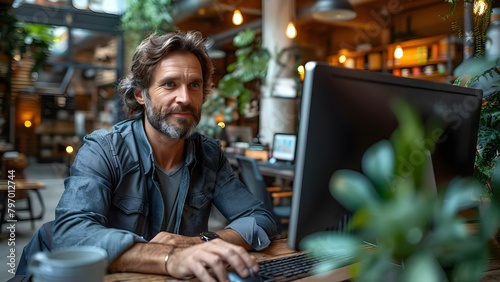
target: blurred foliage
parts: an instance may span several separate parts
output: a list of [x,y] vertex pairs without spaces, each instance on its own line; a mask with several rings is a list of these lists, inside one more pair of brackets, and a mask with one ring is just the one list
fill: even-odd
[[489,69],[480,74],[470,75],[466,75],[459,77],[455,80],[454,84],[483,90],[483,102],[480,116],[477,140],[477,150],[475,162],[475,168],[474,175],[486,189],[486,194],[490,196],[493,191],[492,182],[492,174],[494,165],[500,158],[500,75],[498,72],[499,65]]
[[218,94],[218,90],[213,88],[211,95],[208,96],[207,99],[202,106],[202,116],[200,122],[197,126],[197,131],[211,137],[218,138],[221,130],[221,128],[218,124],[219,121],[226,120],[224,117],[231,114],[232,110],[231,108],[226,107],[226,100]]
[[177,30],[176,29],[172,15],[172,0],[151,0],[147,1],[139,0],[127,0],[127,8],[121,19],[122,30],[123,30],[125,37],[128,40],[129,50],[135,50],[142,40],[152,33],[161,34]]
[[261,80],[266,77],[268,64],[271,57],[270,53],[263,47],[261,42],[256,36],[256,32],[250,29],[246,29],[238,33],[233,39],[233,45],[238,48],[235,52],[236,57],[236,61],[227,66],[227,73],[219,81],[217,86],[212,92],[203,105],[202,112],[203,116],[197,129],[205,134],[216,138],[222,129],[216,124],[222,120],[225,124],[229,124],[239,119],[240,115],[249,116],[250,105],[252,100],[256,100],[260,91]]
[[[474,39],[476,55],[483,55],[485,51],[486,35],[486,31],[489,25],[492,8],[492,4],[494,0],[484,0],[486,4],[486,9],[484,14],[480,15],[474,15],[473,19]],[[447,3],[450,3],[451,6],[449,11],[442,17],[445,20],[453,16],[455,17],[452,23],[452,29],[462,38],[464,34],[463,29],[463,18],[462,13],[456,13],[457,9],[463,10],[463,4],[461,5],[459,4],[466,2],[472,2],[472,5],[474,5],[475,0],[443,0]]]
[[[256,93],[260,92],[261,81],[267,74],[268,63],[271,59],[271,55],[269,51],[262,47],[262,42],[257,38],[254,30],[247,29],[238,33],[233,39],[233,45],[238,48],[235,53],[236,57],[236,61],[227,66],[227,73],[219,82],[217,87],[220,96],[230,100],[240,114],[244,114],[247,106],[254,97]],[[232,120],[226,120],[227,124]],[[229,115],[225,117],[231,118]]]
[[54,36],[52,33],[52,26],[24,22],[19,20],[17,17],[5,11],[0,11],[0,51],[10,57],[17,56],[30,55],[35,61],[32,71],[37,71],[46,61],[50,55],[50,48],[54,42]]
[[[238,119],[240,115],[247,117],[253,117],[259,114],[259,105],[261,86],[267,75],[270,61],[276,62],[277,67],[275,71],[281,72],[286,71],[288,60],[294,60],[297,64],[300,60],[300,48],[293,46],[287,47],[272,53],[262,46],[261,39],[256,36],[255,30],[249,29],[245,29],[237,34],[233,39],[233,45],[238,49],[235,51],[236,61],[228,65],[226,74],[218,83],[217,87],[218,91],[217,93],[218,97],[223,97],[226,101],[225,108],[221,110],[224,114],[224,121],[228,124]],[[295,73],[295,79],[298,86],[300,83],[300,79],[296,70],[297,65],[293,69],[291,73]],[[277,80],[272,78],[270,88],[272,89]],[[279,77],[282,73],[273,73],[273,76]]]
[[[439,189],[437,194],[431,189],[426,189],[424,173],[426,166],[426,162],[406,162],[417,155],[423,160],[427,150],[418,144],[427,144],[432,138],[426,135],[426,130],[411,107],[402,102],[395,102],[393,109],[400,124],[389,140],[384,140],[375,144],[366,151],[362,159],[362,173],[349,170],[338,170],[331,176],[330,189],[333,196],[353,213],[348,230],[316,233],[303,240],[303,247],[318,255],[331,254],[346,259],[324,262],[318,269],[332,269],[349,264],[349,270],[356,281],[478,281],[488,266],[488,243],[498,229],[500,218],[500,201],[498,196],[494,196],[488,204],[479,204],[482,189],[480,183],[473,178],[454,178],[445,189]],[[477,210],[477,230],[472,232],[462,212],[469,209]],[[500,189],[500,164],[494,168],[492,189]],[[401,169],[409,163],[413,166]]]
[[492,184],[493,170],[494,164],[500,160],[500,90],[492,95],[484,99],[483,107],[481,111],[479,133],[478,131],[477,151],[475,165],[475,176],[480,182],[484,184],[490,194],[492,193],[493,189]]

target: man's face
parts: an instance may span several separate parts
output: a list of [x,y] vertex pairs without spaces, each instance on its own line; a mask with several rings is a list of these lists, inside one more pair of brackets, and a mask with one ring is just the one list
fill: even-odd
[[149,98],[144,95],[145,112],[148,122],[158,131],[173,139],[181,139],[187,137],[192,133],[199,122],[201,117],[201,108],[203,100],[203,79],[201,66],[199,61],[193,54],[187,53],[179,53],[166,56],[160,61],[152,75],[152,81],[149,90]]

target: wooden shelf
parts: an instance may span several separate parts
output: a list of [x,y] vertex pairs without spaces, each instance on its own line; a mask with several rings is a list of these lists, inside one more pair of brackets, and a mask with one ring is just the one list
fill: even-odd
[[448,61],[448,59],[430,59],[423,62],[418,62],[410,64],[406,63],[407,64],[396,64],[392,66],[386,66],[387,71],[388,70],[397,69],[408,68],[425,66],[430,65],[436,65],[441,63],[446,64]]
[[[429,80],[447,82],[449,81],[453,66],[457,60],[457,47],[449,35],[438,35],[429,37],[388,44],[381,46],[377,46],[365,51],[345,51],[341,53],[346,56],[346,62],[341,65],[338,61],[338,56],[334,56],[330,57],[330,62],[334,65],[358,69],[364,69],[374,71],[393,71],[399,69],[398,74],[401,74],[401,70],[407,73],[406,77]],[[403,48],[403,57],[400,59],[394,59],[394,52],[397,46]],[[425,74],[424,69],[428,66],[433,69],[433,74]]]

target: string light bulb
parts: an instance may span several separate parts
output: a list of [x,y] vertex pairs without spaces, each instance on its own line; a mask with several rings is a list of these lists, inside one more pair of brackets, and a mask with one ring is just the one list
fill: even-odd
[[234,25],[241,25],[243,22],[243,17],[240,10],[239,9],[235,9],[233,13],[232,21]]
[[485,0],[475,0],[474,2],[473,13],[476,15],[480,16],[484,15],[488,7],[488,5]]
[[292,39],[296,38],[297,34],[297,31],[295,26],[293,22],[291,21],[290,21],[287,26],[286,29],[286,34],[287,38]]
[[397,47],[396,45],[396,48],[394,52],[394,57],[397,59],[401,59],[403,57],[404,53],[402,47],[398,45]]

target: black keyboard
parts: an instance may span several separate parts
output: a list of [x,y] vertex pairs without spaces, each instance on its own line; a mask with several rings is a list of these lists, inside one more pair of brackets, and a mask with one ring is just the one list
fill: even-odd
[[325,256],[321,257],[316,256],[312,256],[306,253],[300,253],[300,254],[288,256],[261,262],[259,264],[260,269],[259,274],[263,281],[268,282],[283,282],[296,280],[314,275],[313,271],[315,266],[320,262],[332,259],[332,257]]

